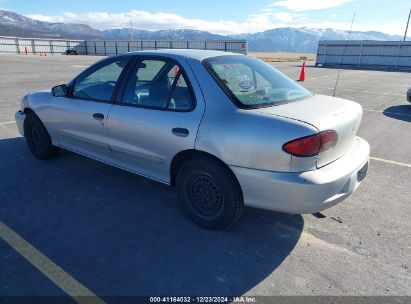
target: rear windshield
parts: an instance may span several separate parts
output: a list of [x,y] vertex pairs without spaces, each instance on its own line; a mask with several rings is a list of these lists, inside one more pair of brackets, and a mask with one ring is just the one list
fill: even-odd
[[203,63],[219,84],[239,107],[246,108],[256,108],[270,106],[294,101],[309,97],[313,94],[277,70],[269,64],[253,57],[238,55],[228,55],[205,59]]

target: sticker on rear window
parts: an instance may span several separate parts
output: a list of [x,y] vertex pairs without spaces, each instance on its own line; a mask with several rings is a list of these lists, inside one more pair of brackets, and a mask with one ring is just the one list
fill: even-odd
[[246,90],[250,90],[254,88],[255,87],[255,83],[246,75],[241,75],[243,76],[237,76],[237,81],[238,79],[239,84],[238,84],[241,89]]

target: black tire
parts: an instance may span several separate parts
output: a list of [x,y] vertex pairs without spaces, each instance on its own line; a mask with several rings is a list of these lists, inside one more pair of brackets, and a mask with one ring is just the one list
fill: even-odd
[[35,157],[42,160],[50,159],[54,157],[58,154],[59,148],[52,145],[52,142],[49,134],[40,119],[33,113],[27,113],[24,123],[24,132],[25,138],[30,150]]
[[244,208],[243,198],[241,188],[237,180],[231,171],[226,167],[215,160],[207,157],[196,157],[188,160],[181,166],[177,174],[176,180],[176,184],[181,206],[188,216],[195,222],[204,228],[216,230],[226,228],[238,220],[242,215]]

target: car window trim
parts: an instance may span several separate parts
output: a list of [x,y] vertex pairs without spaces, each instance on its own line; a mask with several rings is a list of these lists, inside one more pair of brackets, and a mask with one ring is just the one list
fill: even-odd
[[164,108],[168,109],[173,95],[176,89],[178,80],[181,75],[182,75],[180,67],[179,70],[175,76],[174,80],[173,81],[172,86],[168,95],[166,103],[166,107]]
[[[118,56],[112,56],[101,60],[91,66],[83,71],[72,80],[69,84],[69,93],[67,97],[68,98],[76,100],[80,100],[96,102],[109,104],[113,104],[117,95],[118,95],[120,85],[123,81],[124,77],[127,73],[133,60],[133,56],[129,55],[122,55]],[[86,74],[90,75],[103,67],[108,65],[118,60],[126,57],[126,63],[116,82],[116,85],[114,86],[112,95],[109,100],[104,100],[100,99],[83,97],[79,97],[73,96],[74,91],[74,87],[78,79]]]
[[[193,88],[190,80],[185,70],[179,62],[175,59],[170,57],[162,56],[151,55],[139,55],[135,56],[136,58],[129,62],[128,70],[122,83],[118,93],[114,102],[115,105],[154,110],[162,111],[177,112],[190,112],[194,111],[197,105],[197,99]],[[135,69],[136,66],[140,64],[143,60],[162,60],[166,62],[166,66],[168,62],[172,63],[178,66],[180,75],[182,74],[185,79],[188,88],[192,99],[192,107],[187,110],[171,109],[140,105],[126,103],[122,102],[127,84],[130,79],[132,73]],[[170,90],[173,91],[173,86]],[[169,95],[168,98],[172,98]],[[169,103],[168,99],[166,103]],[[160,70],[158,74],[160,74]]]

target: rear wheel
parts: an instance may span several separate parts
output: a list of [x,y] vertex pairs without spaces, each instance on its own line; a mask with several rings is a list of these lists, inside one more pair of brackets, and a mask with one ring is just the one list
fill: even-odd
[[181,167],[178,172],[176,182],[178,193],[182,207],[189,217],[195,222],[201,226],[210,229],[222,229],[230,225],[239,219],[243,212],[244,207],[242,194],[240,186],[232,172],[222,164],[212,159],[203,157],[188,159]]
[[25,138],[30,150],[34,156],[42,160],[49,159],[55,157],[58,153],[59,149],[53,145],[49,134],[44,126],[38,117],[33,113],[29,113],[26,117],[24,123],[24,132]]

